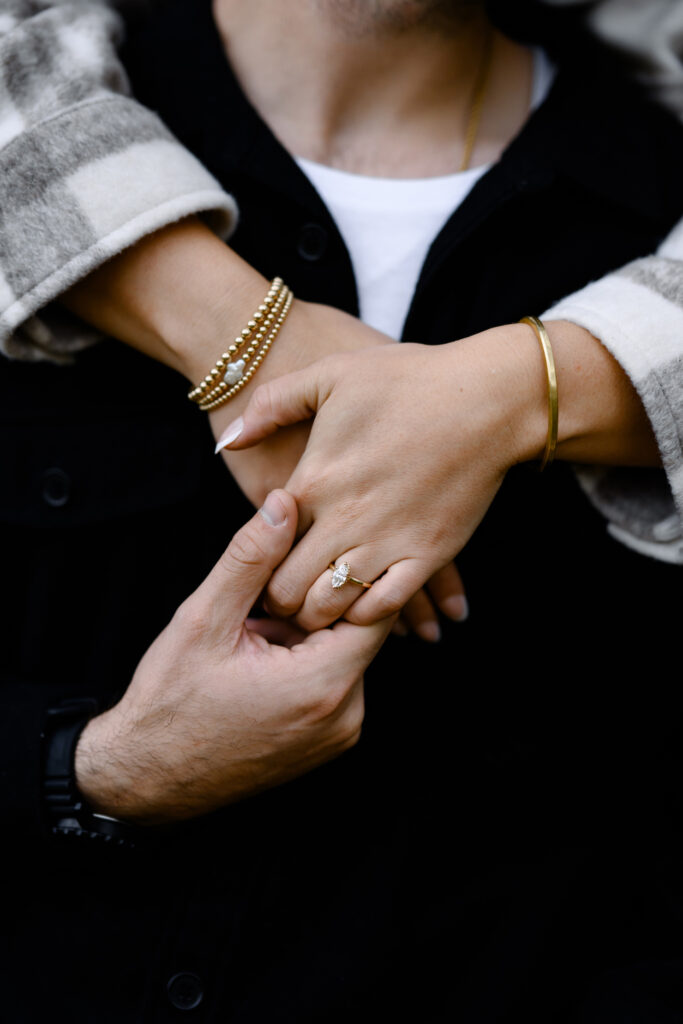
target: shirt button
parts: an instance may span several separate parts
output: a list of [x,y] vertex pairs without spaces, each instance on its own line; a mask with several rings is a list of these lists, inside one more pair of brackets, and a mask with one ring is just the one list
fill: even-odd
[[201,980],[197,975],[187,972],[180,972],[169,979],[167,986],[167,991],[170,1002],[176,1008],[180,1010],[192,1010],[199,1006],[204,994]]
[[322,226],[314,223],[310,223],[303,226],[300,232],[298,246],[298,252],[302,259],[312,262],[320,260],[326,251],[328,242],[328,233]]
[[49,505],[53,507],[62,507],[68,502],[71,490],[71,482],[69,477],[61,468],[53,467],[44,472],[41,479],[41,493],[44,501]]

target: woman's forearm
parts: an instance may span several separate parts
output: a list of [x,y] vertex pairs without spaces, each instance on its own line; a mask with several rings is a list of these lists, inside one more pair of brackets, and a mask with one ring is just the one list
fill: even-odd
[[[183,374],[194,385],[204,378],[224,350],[242,330],[267,293],[269,283],[194,217],[152,234],[87,277],[63,296],[63,302],[85,321]],[[267,381],[304,367],[325,355],[388,343],[392,340],[339,310],[295,299],[290,313],[252,384],[209,415],[214,435],[218,437],[227,423],[243,411],[256,383]],[[267,491],[286,482],[305,446],[308,427],[302,427],[246,453],[225,453],[227,464],[243,491],[256,505],[263,500]]]
[[191,381],[203,377],[227,343],[239,332],[265,295],[268,285],[265,279],[235,254],[197,218],[190,218],[149,236],[84,279],[64,295],[62,301],[72,311],[94,326],[183,374]]

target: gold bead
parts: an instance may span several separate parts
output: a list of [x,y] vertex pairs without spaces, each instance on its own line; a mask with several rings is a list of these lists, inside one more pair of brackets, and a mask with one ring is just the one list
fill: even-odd
[[229,350],[229,354],[232,355],[238,351],[239,346],[234,344],[230,346]]

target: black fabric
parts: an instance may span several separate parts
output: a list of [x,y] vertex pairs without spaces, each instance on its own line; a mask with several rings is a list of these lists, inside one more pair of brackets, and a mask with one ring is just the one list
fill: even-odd
[[[185,596],[198,584],[250,510],[214,452],[206,419],[185,399],[185,381],[113,341],[85,353],[70,367],[0,362],[0,522],[0,555],[5,584],[0,795],[7,829],[10,953],[5,961],[4,1014],[18,1024],[56,1013],[75,1022],[162,1022],[186,1013],[206,1022],[317,1024],[401,1017],[431,1022],[671,1022],[683,1019],[681,842],[680,569],[639,557],[612,542],[565,467],[515,469],[459,561],[471,603],[469,622],[445,626],[439,647],[392,637],[367,675],[367,716],[362,742],[346,756],[303,779],[187,826],[159,847],[126,854],[61,846],[45,837],[39,809],[39,734],[44,710],[65,698],[92,694],[104,705],[124,689],[139,658]],[[445,227],[432,246],[408,318],[405,337],[434,345],[521,317],[655,246],[682,213],[683,132],[628,85],[578,55],[561,72],[546,102]],[[127,60],[135,90],[236,196],[242,215],[231,245],[268,277],[281,274],[298,296],[358,311],[349,256],[323,202],[243,96],[224,58],[206,0],[165,4],[129,40]]]

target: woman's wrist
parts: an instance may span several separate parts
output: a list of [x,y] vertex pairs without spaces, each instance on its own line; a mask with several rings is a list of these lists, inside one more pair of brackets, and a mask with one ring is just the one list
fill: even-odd
[[[600,342],[585,329],[565,321],[545,322],[553,351],[558,384],[559,418],[556,458],[569,461],[615,465],[653,466],[660,464],[659,453],[646,415],[638,396],[624,371]],[[504,469],[518,462],[538,461],[544,452],[548,435],[548,377],[540,345],[531,327],[524,324],[511,324],[477,335],[475,347],[481,347],[478,357],[487,380],[492,402],[501,410],[494,442],[499,446]]]
[[224,348],[242,328],[267,291],[269,282],[230,249],[196,218],[190,218],[145,238],[91,274],[63,296],[63,303],[89,323],[181,373],[191,382],[204,375]]
[[[451,374],[442,375],[450,390],[449,401],[457,403],[459,398],[469,402],[480,422],[472,422],[472,428],[486,438],[486,453],[496,464],[496,468],[503,474],[515,464],[536,459],[542,455],[547,437],[547,378],[540,348],[531,329],[523,325],[514,324],[488,330],[444,347],[452,353]],[[464,389],[477,388],[477,395],[467,395]]]

